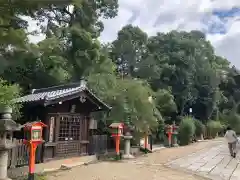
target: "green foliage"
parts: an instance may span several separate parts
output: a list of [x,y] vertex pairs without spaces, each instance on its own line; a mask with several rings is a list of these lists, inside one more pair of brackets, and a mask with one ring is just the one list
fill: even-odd
[[184,116],[186,117],[183,117],[181,122],[179,126],[179,132],[178,136],[180,143],[180,145],[188,145],[191,141],[195,133],[195,122],[194,124],[195,119],[189,116]]
[[[189,114],[189,107],[193,109],[192,116],[201,120],[219,119],[225,125],[234,125],[238,131],[239,118],[237,114],[240,113],[240,73],[235,67],[229,67],[229,62],[225,59],[216,55],[212,46],[203,33],[199,31],[183,32],[173,31],[166,33],[158,33],[154,36],[150,36],[138,27],[127,25],[119,31],[116,40],[104,46],[97,40],[104,28],[102,19],[114,18],[118,11],[118,0],[103,1],[97,0],[52,1],[26,0],[22,1],[0,2],[2,16],[0,20],[0,38],[1,42],[0,49],[1,56],[0,61],[0,77],[8,82],[19,84],[24,94],[31,88],[40,88],[65,83],[71,81],[77,81],[84,76],[88,81],[91,88],[98,96],[113,107],[108,117],[101,115],[102,119],[111,121],[122,121],[134,127],[139,133],[150,129],[158,134],[163,134],[161,128],[165,121],[171,121],[177,117]],[[0,102],[13,106],[17,113],[19,108],[9,100],[18,96],[18,86],[6,85],[6,81],[1,81]],[[30,16],[39,23],[39,27],[46,38],[37,44],[29,43],[28,33],[35,34],[40,32],[27,32],[28,24],[26,17]],[[188,143],[191,133],[190,117],[185,117],[182,121],[182,128],[188,129],[187,141],[183,143]],[[210,121],[207,126],[215,132],[218,125],[214,122]],[[202,124],[195,122],[196,134],[200,134]],[[148,101],[149,96],[153,96],[153,102]],[[43,23],[44,19],[48,19],[48,23]],[[234,115],[228,116],[230,111]]]
[[160,89],[155,93],[156,99],[156,104],[158,109],[161,113],[163,115],[168,115],[172,113],[177,112],[177,108],[176,104],[174,100],[174,96],[170,93],[172,92],[164,89]]
[[116,161],[122,160],[122,154],[121,151],[119,155],[116,154],[113,159]]
[[221,123],[219,122],[221,121],[217,121],[212,120],[208,121],[208,122],[206,126],[207,126],[207,131],[211,138],[212,136],[212,138],[216,137],[217,133],[221,131],[223,127]]
[[0,79],[0,106],[7,106],[13,108],[13,118],[15,119],[19,117],[20,116],[20,112],[19,111],[21,107],[21,105],[19,104],[15,104],[12,100],[19,97],[20,95],[20,87],[18,85],[14,84],[12,85],[7,82],[7,81]]
[[164,142],[165,140],[165,136],[166,138],[164,130],[165,129],[165,125],[163,121],[161,121],[158,123],[158,127],[155,133],[156,135],[157,140],[161,141],[159,142]]
[[129,75],[134,76],[138,73],[134,70],[139,67],[139,63],[141,62],[143,53],[144,52],[146,48],[145,46],[147,42],[147,34],[144,32],[138,27],[133,27],[132,25],[128,25],[124,27],[118,32],[118,36],[116,40],[112,42],[112,49],[110,54],[113,60],[118,66],[117,70],[120,75],[124,76]]
[[[113,107],[110,114],[108,118],[110,121],[121,122],[123,121],[128,124],[133,126],[137,131],[144,132],[150,128],[157,128],[158,122],[162,120],[161,114],[158,111],[156,107],[154,102],[149,102],[148,99],[152,94],[151,89],[146,85],[144,86],[142,81],[138,80],[125,79],[121,79],[117,78],[112,75],[96,74],[97,75],[92,75],[88,77],[88,81],[92,89],[103,99]],[[102,77],[106,77],[103,79]]]
[[196,119],[194,120],[195,128],[196,128],[195,130],[195,134],[198,138],[199,137],[204,133],[205,127],[204,125],[200,120]]
[[238,135],[240,132],[240,115],[235,113],[233,114],[229,114],[231,115],[225,116],[225,117],[227,121],[229,126],[234,130],[235,130]]
[[[34,179],[37,180],[46,180],[46,175],[42,174],[35,174]],[[26,180],[29,178],[26,176],[22,177],[20,177],[15,180]]]

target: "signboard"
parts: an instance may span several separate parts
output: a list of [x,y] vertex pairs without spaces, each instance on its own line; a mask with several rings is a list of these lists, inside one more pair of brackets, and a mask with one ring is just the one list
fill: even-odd
[[51,117],[50,120],[49,134],[49,142],[53,142],[54,138],[54,132],[55,118],[53,117]]

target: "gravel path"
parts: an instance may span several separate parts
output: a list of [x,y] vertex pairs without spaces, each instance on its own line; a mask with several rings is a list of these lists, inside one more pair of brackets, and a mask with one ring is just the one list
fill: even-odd
[[169,168],[165,165],[168,163],[178,158],[200,151],[206,151],[212,147],[221,144],[222,139],[216,139],[216,140],[197,143],[188,146],[175,148],[167,148],[138,158],[133,160],[128,161],[114,162],[100,162],[96,164],[92,164],[87,166],[83,166],[74,168],[68,171],[59,172],[55,174],[48,175],[47,179],[50,180],[106,180],[162,180],[204,180],[204,178],[178,170]]

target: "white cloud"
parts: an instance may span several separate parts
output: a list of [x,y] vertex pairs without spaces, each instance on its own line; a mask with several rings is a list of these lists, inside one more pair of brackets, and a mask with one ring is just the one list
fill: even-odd
[[[240,57],[240,53],[239,49],[240,45],[240,38],[238,38],[240,34],[240,22],[237,17],[229,18],[225,18],[224,21],[218,17],[212,15],[212,10],[227,11],[234,7],[240,7],[240,0],[193,0],[189,1],[175,0],[160,0],[162,1],[150,0],[147,1],[143,0],[121,0],[120,5],[121,9],[120,12],[125,10],[126,14],[122,15],[121,12],[115,20],[105,20],[105,28],[108,30],[102,33],[103,40],[111,40],[116,38],[116,34],[119,29],[115,27],[120,27],[130,19],[132,24],[138,26],[151,35],[155,34],[157,32],[167,32],[173,30],[184,30],[189,31],[194,29],[203,30],[208,33],[211,24],[211,31],[216,33],[214,34],[207,34],[207,37],[212,43],[215,48],[217,54],[225,57],[235,65],[240,68],[240,61],[238,61],[238,57]],[[222,31],[226,31],[226,34],[222,34],[215,32],[221,28]],[[135,14],[135,18],[131,17]]]
[[123,26],[127,24],[128,18],[131,17],[132,13],[132,12],[124,8],[120,7],[119,9],[118,16],[116,18],[105,21],[104,26],[104,32],[101,37],[101,40],[106,41],[111,41],[116,38],[117,34],[117,33]]
[[239,26],[240,28],[240,21],[236,19],[231,25],[230,27],[229,25],[228,33],[224,35],[221,35],[209,36],[209,39],[212,40],[213,45],[215,46],[216,52],[216,53],[225,57],[231,61],[231,63],[239,68],[240,68],[240,60],[239,62],[240,53],[239,49],[240,45],[240,39],[238,38],[240,35],[240,31]]

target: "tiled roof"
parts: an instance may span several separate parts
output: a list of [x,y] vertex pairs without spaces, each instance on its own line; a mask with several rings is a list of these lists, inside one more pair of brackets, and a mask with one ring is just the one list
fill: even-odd
[[56,86],[47,88],[37,89],[33,89],[31,94],[26,95],[22,97],[15,99],[14,102],[19,103],[27,103],[41,101],[46,102],[73,95],[81,92],[86,91],[92,96],[100,103],[106,107],[109,108],[111,108],[103,102],[98,98],[87,88],[86,83],[85,81],[81,81],[80,83],[74,83],[66,85]]
[[28,102],[44,100],[53,100],[58,98],[63,97],[74,94],[78,92],[80,92],[84,90],[86,88],[79,87],[75,87],[77,88],[72,88],[56,90],[47,92],[31,93],[33,94],[26,95],[15,100],[15,102]]

